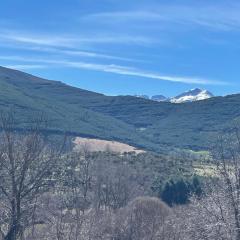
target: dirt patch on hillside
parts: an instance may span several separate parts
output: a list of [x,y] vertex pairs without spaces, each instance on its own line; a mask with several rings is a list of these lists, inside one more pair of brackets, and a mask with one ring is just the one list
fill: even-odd
[[127,144],[122,143],[115,141],[111,141],[96,139],[91,139],[87,138],[77,137],[74,141],[76,150],[86,150],[91,152],[102,151],[108,151],[120,153],[129,152],[134,152],[137,154],[145,152],[146,151],[141,150]]

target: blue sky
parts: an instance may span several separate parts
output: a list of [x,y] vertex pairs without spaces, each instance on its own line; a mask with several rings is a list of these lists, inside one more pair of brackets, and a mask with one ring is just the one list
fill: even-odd
[[223,95],[240,92],[240,5],[239,1],[223,0],[183,0],[179,1],[175,0],[120,0],[43,0],[39,1],[31,0],[1,0],[0,5],[0,65],[22,70],[48,79],[61,80],[68,84],[110,95],[143,94],[153,95],[158,94],[173,96],[183,91],[196,87],[205,88],[217,95]]

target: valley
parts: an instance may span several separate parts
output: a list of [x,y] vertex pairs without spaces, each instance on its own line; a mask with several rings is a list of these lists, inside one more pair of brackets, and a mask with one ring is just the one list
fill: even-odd
[[196,150],[207,150],[217,136],[228,129],[234,124],[238,124],[240,115],[240,110],[239,106],[240,98],[239,94],[222,97],[215,97],[200,101],[185,103],[174,104],[167,102],[157,102],[130,96],[108,96],[72,87],[57,81],[51,81],[43,79],[18,71],[5,68],[0,68],[0,81],[1,85],[0,92],[1,112],[12,107],[17,114],[19,119],[19,128],[26,125],[28,117],[35,113],[42,112],[48,120],[49,125],[46,131],[57,134],[62,134],[66,132],[70,135],[114,141],[119,141],[139,148],[157,152],[166,151],[170,151],[175,148]]
[[0,4],[0,178],[0,240],[240,240],[240,87],[239,74],[240,2],[236,0],[227,1],[191,0],[130,0],[54,0],[44,1],[2,0]]

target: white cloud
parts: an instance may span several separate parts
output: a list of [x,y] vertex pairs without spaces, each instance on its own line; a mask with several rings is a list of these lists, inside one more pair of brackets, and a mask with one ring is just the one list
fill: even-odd
[[48,53],[60,55],[71,56],[100,59],[113,60],[117,60],[131,62],[146,62],[144,61],[139,59],[135,59],[126,57],[118,56],[102,53],[90,51],[86,51],[75,48],[60,48],[48,46],[28,46],[16,45],[0,43],[0,46],[9,48],[14,49],[26,50],[35,52]]
[[44,34],[24,33],[20,33],[13,31],[3,31],[3,29],[0,33],[0,41],[11,42],[18,44],[46,46],[57,47],[79,47],[94,44],[120,44],[131,45],[135,44],[140,45],[148,45],[156,42],[157,41],[147,36],[142,36],[127,34],[115,34],[109,33],[95,34],[91,34],[87,36],[80,35],[68,36],[63,36],[59,34]]
[[19,43],[32,44],[39,45],[54,46],[65,47],[69,47],[73,46],[76,41],[76,39],[70,38],[66,38],[59,36],[33,36],[21,34],[3,33],[5,34],[0,34],[0,38],[3,39]]
[[163,20],[165,19],[164,16],[157,12],[142,10],[134,10],[130,11],[121,11],[103,12],[92,14],[87,15],[82,17],[82,20],[93,21],[98,20],[96,21],[107,22],[111,21],[114,19],[115,22],[126,22],[140,20],[140,21],[143,20],[152,21]]
[[61,67],[76,68],[102,72],[118,74],[119,75],[124,75],[144,78],[165,81],[176,82],[190,84],[213,85],[227,85],[228,83],[222,81],[218,81],[205,78],[183,76],[165,75],[157,73],[153,73],[146,70],[142,70],[132,67],[118,65],[110,64],[100,64],[78,61],[63,61],[59,60],[43,59],[27,58],[16,56],[0,56],[1,60],[29,62],[34,63],[38,63],[49,66],[50,63],[54,67]]
[[190,84],[212,85],[225,85],[226,83],[224,82],[201,78],[196,77],[174,76],[158,74],[159,73],[152,73],[147,71],[141,70],[135,68],[131,68],[123,66],[113,65],[108,65],[92,64],[80,62],[68,62],[67,65],[78,68],[93,70],[100,71],[117,74],[131,76],[146,78],[159,80],[166,81],[183,83]]
[[[100,53],[96,52],[92,52],[75,49],[67,50],[60,49],[54,48],[39,48],[40,51],[53,52],[60,54],[63,54],[73,56],[85,57],[92,58],[110,59],[113,60],[130,61],[131,61],[135,62],[139,60],[134,59],[117,56],[105,54]],[[37,48],[34,49],[37,50]]]
[[125,37],[124,36],[112,37],[114,36],[103,37],[73,38],[68,38],[52,36],[41,36],[14,34],[5,32],[4,34],[0,32],[0,46],[14,49],[18,49],[34,51],[49,53],[60,54],[71,56],[93,58],[97,58],[113,60],[139,62],[143,60],[129,58],[121,56],[117,56],[98,52],[90,51],[86,51],[81,49],[76,46],[79,45],[83,45],[83,47],[85,43],[121,43],[132,44],[149,43],[151,42],[148,38],[138,37],[137,36],[133,37],[129,36]]
[[[220,2],[214,4],[198,3],[185,5],[181,4],[181,5],[176,4],[147,6],[144,8],[127,11],[103,12],[87,15],[81,18],[84,21],[92,21],[98,23],[102,22],[112,24],[127,23],[129,25],[133,24],[141,26],[141,23],[148,22],[162,28],[165,26],[169,27],[169,24],[178,24],[192,26],[199,26],[210,29],[215,30],[229,31],[230,30],[240,30],[240,17],[239,13],[240,9],[240,3],[234,4],[221,4]],[[147,27],[150,25],[146,25]]]

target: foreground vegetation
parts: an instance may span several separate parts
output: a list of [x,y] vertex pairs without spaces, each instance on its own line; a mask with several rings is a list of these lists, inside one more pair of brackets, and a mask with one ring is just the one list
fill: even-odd
[[[206,153],[201,153],[204,162],[201,173],[206,169],[206,175],[196,176],[196,163],[200,164],[198,159],[194,159],[197,155],[190,152],[183,152],[167,156],[147,153],[137,154],[133,153],[91,152],[86,145],[79,151],[72,147],[72,142],[65,138],[61,141],[55,139],[54,143],[43,132],[46,122],[44,118],[39,118],[24,132],[17,132],[15,126],[15,119],[13,114],[1,115],[0,158],[0,240],[30,240],[34,239],[47,240],[137,240],[220,240],[240,240],[240,141],[238,128],[231,132],[226,136],[220,138],[211,154],[211,158],[205,159]],[[208,173],[211,166],[211,174]]]

